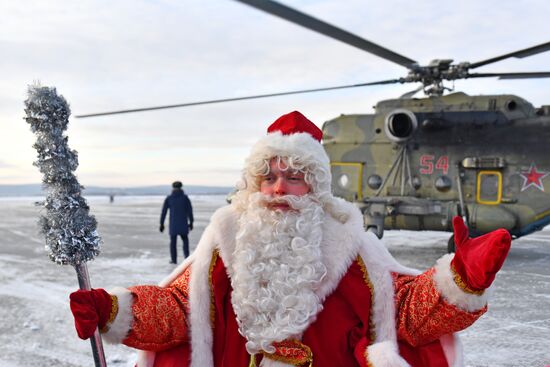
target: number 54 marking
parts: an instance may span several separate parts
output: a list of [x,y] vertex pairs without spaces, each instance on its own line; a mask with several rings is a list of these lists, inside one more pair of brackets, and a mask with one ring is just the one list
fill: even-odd
[[[432,174],[434,171],[434,165],[435,155],[422,155],[420,158],[420,164],[421,168],[419,170],[419,174]],[[449,166],[448,163],[448,155],[444,155],[439,157],[435,164],[435,169],[443,172],[443,174],[447,174]]]

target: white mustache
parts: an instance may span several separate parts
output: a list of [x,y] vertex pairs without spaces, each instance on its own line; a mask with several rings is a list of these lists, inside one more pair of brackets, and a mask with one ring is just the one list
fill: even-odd
[[300,210],[305,208],[309,206],[312,202],[318,204],[320,203],[316,198],[311,195],[304,195],[300,196],[292,195],[287,195],[278,197],[274,197],[267,195],[261,195],[260,201],[263,205],[267,207],[271,206],[275,206],[279,204],[284,204],[288,205],[291,209],[296,210]]

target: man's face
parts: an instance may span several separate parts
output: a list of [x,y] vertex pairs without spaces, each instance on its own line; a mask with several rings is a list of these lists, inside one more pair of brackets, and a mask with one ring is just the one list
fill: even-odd
[[[267,175],[260,177],[260,192],[265,195],[268,195],[274,198],[287,195],[301,196],[310,192],[310,186],[306,183],[304,173],[290,170],[285,162],[276,158],[272,158],[269,163],[270,171]],[[278,209],[284,211],[289,209],[289,205],[285,203],[274,203],[268,207],[274,210]]]

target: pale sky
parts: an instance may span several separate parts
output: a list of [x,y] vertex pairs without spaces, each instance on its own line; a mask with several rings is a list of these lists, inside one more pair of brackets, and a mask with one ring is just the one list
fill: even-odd
[[[35,138],[23,119],[27,85],[37,81],[46,86],[54,86],[70,103],[73,115],[121,109],[162,105],[399,78],[407,74],[405,68],[340,42],[315,33],[232,0],[176,0],[172,1],[118,0],[84,0],[16,1],[0,0],[0,184],[38,183],[42,178],[32,163],[37,156],[32,146]],[[409,84],[354,89],[86,119],[71,118],[68,133],[70,147],[78,151],[80,164],[76,173],[82,185],[131,186],[166,184],[178,179],[189,185],[233,185],[252,144],[265,133],[266,126],[280,115],[293,110],[300,110],[318,125],[343,113],[372,113],[372,106],[382,99],[396,98],[418,86]],[[474,62],[550,41],[549,0],[413,0],[284,0],[286,4],[424,64],[435,58]],[[456,89],[471,94],[516,94],[539,106],[550,103],[550,78],[506,81],[491,78],[455,82]],[[478,68],[476,72],[550,71],[550,51],[524,59],[511,59]]]

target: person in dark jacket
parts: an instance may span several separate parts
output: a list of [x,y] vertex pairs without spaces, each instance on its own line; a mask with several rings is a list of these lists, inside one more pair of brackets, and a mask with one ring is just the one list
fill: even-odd
[[193,212],[191,203],[188,197],[182,189],[182,184],[179,180],[172,184],[173,189],[172,194],[166,197],[162,210],[160,221],[160,232],[164,232],[164,223],[168,210],[170,210],[169,224],[170,246],[171,264],[177,264],[177,236],[179,235],[182,239],[184,256],[189,257],[189,245],[188,234],[190,230],[193,230]]

